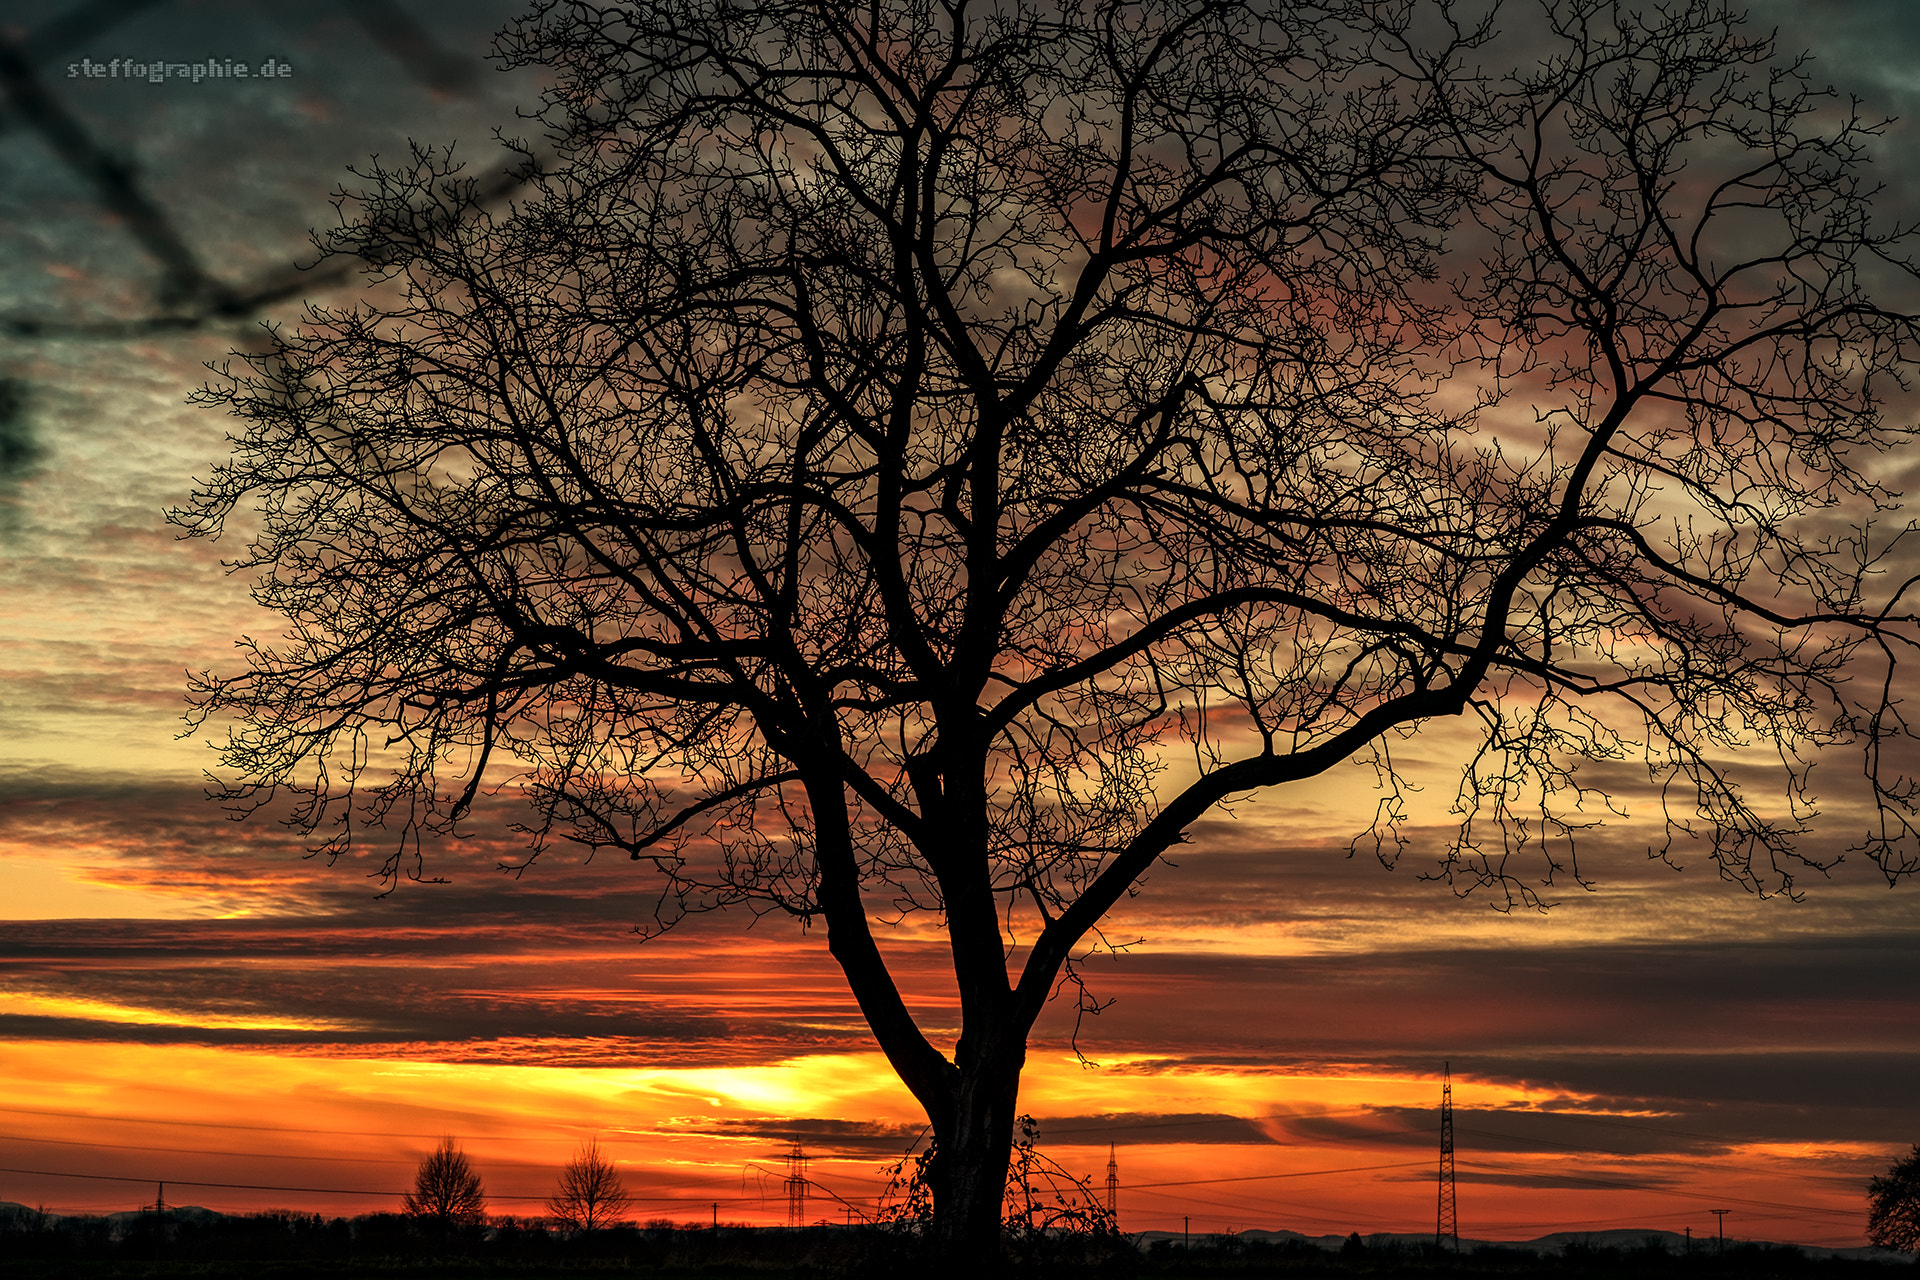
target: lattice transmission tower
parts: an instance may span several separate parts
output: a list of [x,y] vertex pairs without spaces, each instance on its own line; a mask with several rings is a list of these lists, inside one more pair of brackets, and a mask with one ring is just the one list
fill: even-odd
[[1110,1157],[1106,1170],[1105,1188],[1106,1196],[1105,1202],[1110,1224],[1117,1228],[1117,1190],[1118,1186],[1117,1163],[1114,1144],[1110,1144]]
[[1436,1248],[1451,1247],[1456,1253],[1459,1249],[1455,1188],[1455,1147],[1449,1062],[1443,1068],[1443,1088],[1441,1104],[1441,1125]]
[[807,1173],[808,1160],[796,1138],[787,1157],[788,1173],[784,1183],[788,1194],[789,1226],[798,1227],[806,1225]]

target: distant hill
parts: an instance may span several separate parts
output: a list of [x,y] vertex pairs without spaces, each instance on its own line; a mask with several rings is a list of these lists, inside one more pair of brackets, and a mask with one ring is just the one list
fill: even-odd
[[[1462,1238],[1459,1243],[1463,1252],[1487,1246],[1544,1255],[1563,1253],[1569,1246],[1628,1251],[1656,1244],[1675,1256],[1690,1248],[1701,1255],[1715,1247],[1712,1238],[1697,1235],[1690,1241],[1682,1234],[1656,1229],[1620,1228],[1601,1231],[1557,1232],[1526,1241],[1496,1241]],[[1831,1258],[1890,1263],[1912,1263],[1912,1256],[1901,1252],[1870,1247],[1837,1248],[1740,1239],[1738,1244],[1796,1248],[1808,1258]],[[1295,1231],[1252,1229],[1232,1234],[1241,1239],[1281,1244],[1290,1241],[1303,1242],[1332,1252],[1342,1249],[1351,1237],[1334,1234],[1310,1236]],[[1419,1246],[1433,1241],[1433,1232],[1420,1233],[1374,1233],[1359,1236],[1368,1248]],[[1181,1240],[1180,1232],[1148,1231],[1135,1236],[1143,1250],[1158,1240]],[[1192,1233],[1195,1243],[1218,1237]]]
[[[164,1212],[168,1221],[204,1223],[225,1219],[228,1215],[199,1206],[167,1206]],[[49,1212],[44,1215],[47,1222],[56,1222],[69,1218],[99,1218],[116,1225],[152,1216],[152,1210],[126,1210],[102,1214],[88,1214],[66,1215]],[[41,1211],[32,1206],[9,1201],[0,1201],[0,1225],[12,1226],[33,1221],[39,1216]]]
[[[189,1206],[169,1206],[163,1211],[167,1221],[203,1223],[221,1220],[229,1215],[201,1207]],[[151,1210],[126,1210],[103,1215],[109,1222],[120,1224],[153,1216]]]

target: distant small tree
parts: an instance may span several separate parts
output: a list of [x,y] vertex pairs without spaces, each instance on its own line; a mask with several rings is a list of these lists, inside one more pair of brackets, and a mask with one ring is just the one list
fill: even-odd
[[608,1226],[621,1218],[632,1203],[632,1197],[625,1189],[615,1165],[602,1154],[596,1140],[583,1144],[562,1171],[556,1193],[546,1202],[549,1213],[562,1226],[570,1230],[590,1231]]
[[484,1194],[481,1180],[462,1151],[451,1137],[445,1137],[432,1153],[422,1160],[417,1171],[414,1189],[403,1198],[403,1211],[414,1218],[432,1221],[443,1228],[480,1223],[484,1213]]
[[1920,1144],[1916,1144],[1910,1154],[1894,1163],[1885,1175],[1873,1178],[1868,1189],[1869,1205],[1868,1238],[1872,1244],[1883,1248],[1907,1251],[1920,1250]]

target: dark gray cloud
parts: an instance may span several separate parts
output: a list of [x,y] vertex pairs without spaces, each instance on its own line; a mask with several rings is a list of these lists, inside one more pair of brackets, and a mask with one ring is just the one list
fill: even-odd
[[524,875],[508,876],[500,867],[525,860],[527,844],[508,829],[524,810],[511,798],[493,798],[478,806],[464,839],[425,837],[418,864],[408,858],[398,883],[381,880],[382,865],[399,840],[399,832],[376,829],[358,832],[353,850],[336,861],[308,857],[315,840],[281,824],[291,805],[284,798],[241,822],[205,794],[204,785],[188,778],[86,773],[65,767],[41,767],[0,780],[0,819],[11,840],[46,854],[69,854],[85,861],[99,879],[196,900],[220,902],[275,917],[318,917],[390,928],[445,928],[458,921],[484,929],[507,923],[596,924],[603,934],[615,934],[653,921],[657,890],[645,870],[615,856],[586,857],[569,844],[552,847]]
[[[1280,957],[1145,952],[1091,966],[1096,990],[1118,999],[1109,1012],[1082,1024],[1080,1040],[1093,1057],[1181,1046],[1180,1060],[1268,1067],[1309,1060],[1486,1061],[1514,1082],[1640,1099],[1651,1082],[1623,1067],[1610,1086],[1585,1074],[1557,1075],[1579,1050],[1694,1054],[1678,1078],[1775,1092],[1723,1066],[1741,1055],[1823,1046],[1854,1052],[1920,1052],[1920,997],[1901,976],[1920,965],[1920,943],[1897,936],[1689,947],[1627,944]],[[727,918],[692,919],[680,933],[643,943],[577,898],[507,886],[488,913],[483,895],[443,898],[437,889],[361,905],[343,919],[120,922],[12,922],[0,926],[0,951],[15,990],[217,1015],[334,1020],[426,1038],[466,1039],[477,1034],[653,1035],[622,1023],[653,1000],[723,1010],[755,1001],[751,1019],[834,1024],[862,1036],[857,1013],[825,948],[788,926],[769,924],[743,941]],[[908,989],[932,997],[945,980],[938,946],[892,946]],[[1041,1022],[1040,1041],[1054,1044],[1072,1032],[1072,1007],[1057,1001]],[[1819,1080],[1835,1098],[1886,1084],[1864,1071],[1847,1080]],[[783,983],[770,1008],[760,965],[776,954]],[[745,1030],[707,1015],[698,1034],[726,1035]]]
[[26,383],[18,378],[0,378],[0,495],[4,495],[7,486],[32,468],[40,458],[43,450],[35,437],[27,409]]
[[[1675,1083],[1658,1096],[1601,1096],[1581,1099],[1581,1111],[1458,1108],[1454,1112],[1458,1148],[1483,1154],[1640,1158],[1650,1156],[1689,1156],[1708,1161],[1746,1143],[1871,1142],[1920,1116],[1920,1108],[1901,1096],[1897,1082],[1920,1072],[1920,1055],[1824,1055],[1780,1053],[1719,1062],[1730,1076],[1746,1072],[1778,1081],[1766,1096],[1744,1099],[1729,1096],[1713,1082]],[[1298,1139],[1426,1150],[1433,1148],[1438,1125],[1436,1108],[1379,1107],[1362,1116],[1291,1117],[1283,1122],[1285,1133]],[[1572,1059],[1574,1072],[1611,1084],[1636,1070],[1667,1076],[1685,1065],[1685,1055],[1646,1055],[1630,1064],[1597,1057]],[[1805,1078],[1857,1071],[1880,1078],[1860,1086],[1867,1102],[1835,1100]],[[1473,1071],[1476,1080],[1511,1079],[1497,1060]]]
[[844,1119],[782,1118],[674,1122],[660,1127],[665,1132],[763,1140],[784,1145],[798,1141],[811,1156],[881,1157],[902,1155],[925,1139],[925,1125],[893,1124]]
[[[1528,1093],[1527,1109],[1459,1109],[1461,1148],[1510,1154],[1709,1157],[1741,1142],[1873,1142],[1920,1127],[1911,1081],[1920,1077],[1920,942],[1903,934],[1745,943],[1464,948],[1285,957],[1144,951],[1097,965],[1096,988],[1119,1003],[1080,1028],[1079,1044],[1095,1059],[1146,1056],[1110,1071],[1192,1070],[1431,1073],[1449,1059],[1457,1077]],[[772,1062],[807,1053],[867,1050],[869,1034],[825,948],[789,926],[766,925],[743,938],[726,918],[693,919],[682,935],[642,943],[563,899],[550,910],[511,885],[489,920],[478,894],[446,912],[430,891],[355,906],[339,918],[113,922],[14,922],[0,926],[0,961],[9,991],[40,1001],[0,1027],[18,1038],[271,1045],[308,1053],[364,1053],[465,1062],[547,1062],[607,1066]],[[1385,1107],[1347,1116],[1093,1115],[1042,1117],[1042,1141],[1253,1143],[1309,1142],[1424,1151],[1432,1145],[1433,1112]],[[908,997],[931,1009],[945,978],[938,945],[892,945]],[[1034,1052],[1067,1051],[1072,1010],[1056,1001],[1036,1033]]]
[[[1094,1056],[1180,1044],[1184,1057],[1277,1061],[1384,1055],[1438,1062],[1474,1054],[1575,1050],[1746,1051],[1798,1046],[1920,1049],[1920,994],[1904,976],[1920,970],[1920,937],[1884,933],[1848,938],[1788,938],[1739,944],[1598,942],[1577,945],[1481,946],[1277,958],[1143,951],[1086,965],[1096,992],[1117,997],[1114,1007],[1082,1027],[1081,1040]],[[1070,1010],[1055,1009],[1042,1027],[1060,1036],[1070,1028]]]
[[[236,824],[191,776],[153,776],[42,765],[0,778],[0,818],[15,838],[46,851],[82,850],[91,861],[110,853],[120,882],[187,894],[197,891],[257,912],[394,920],[395,903],[425,904],[448,919],[474,917],[635,925],[652,920],[655,884],[645,869],[612,855],[586,861],[573,847],[558,843],[518,880],[502,876],[499,867],[525,857],[525,842],[508,829],[525,811],[511,796],[493,797],[478,807],[459,840],[427,839],[420,873],[451,885],[402,884],[390,900],[375,901],[383,885],[373,877],[399,835],[376,830],[360,833],[355,852],[334,866],[302,859],[310,841],[276,823],[288,807],[275,805]],[[1601,833],[1586,860],[1602,891],[1570,890],[1552,914],[1499,917],[1480,897],[1457,897],[1445,885],[1420,882],[1424,863],[1411,854],[1392,872],[1331,842],[1278,842],[1268,822],[1207,821],[1194,825],[1194,843],[1178,852],[1176,865],[1156,866],[1141,890],[1109,920],[1108,937],[1154,944],[1191,932],[1280,926],[1307,930],[1315,946],[1391,947],[1395,931],[1430,936],[1437,930],[1472,931],[1480,942],[1504,935],[1535,946],[1555,934],[1673,933],[1677,926],[1743,933],[1783,931],[1845,935],[1905,922],[1901,895],[1887,893],[1865,866],[1844,866],[1832,883],[1815,883],[1806,902],[1757,901],[1698,867],[1686,875],[1649,862],[1633,832]],[[1447,831],[1422,829],[1411,833],[1429,846],[1443,845]],[[178,708],[177,693],[167,697],[168,715]]]
[[1093,1144],[1239,1144],[1270,1145],[1278,1142],[1272,1131],[1251,1118],[1215,1113],[1103,1113],[1038,1118],[1038,1143]]
[[1601,1187],[1649,1191],[1674,1188],[1681,1180],[1671,1176],[1638,1170],[1631,1173],[1612,1176],[1589,1176],[1571,1172],[1531,1171],[1507,1171],[1475,1168],[1471,1164],[1456,1171],[1457,1180],[1465,1183],[1540,1190],[1571,1190],[1590,1191]]
[[[1158,1144],[1273,1145],[1278,1140],[1249,1118],[1213,1113],[1104,1113],[1036,1117],[1036,1150],[1060,1146]],[[767,1139],[781,1143],[799,1141],[809,1152],[851,1155],[899,1155],[927,1138],[925,1126],[837,1119],[788,1118],[681,1122],[664,1127],[671,1131]]]

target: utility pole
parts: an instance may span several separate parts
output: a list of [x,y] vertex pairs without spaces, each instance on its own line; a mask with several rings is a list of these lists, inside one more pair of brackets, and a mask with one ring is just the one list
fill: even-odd
[[712,1207],[712,1228],[717,1231],[717,1202],[713,1202]]
[[788,1193],[789,1215],[789,1227],[800,1227],[806,1225],[807,1167],[809,1161],[796,1138],[787,1157],[788,1173],[785,1184]]
[[1190,1244],[1190,1216],[1183,1216],[1183,1250],[1188,1248]]
[[1110,1144],[1110,1157],[1106,1170],[1105,1190],[1106,1194],[1106,1208],[1110,1224],[1117,1230],[1117,1162],[1114,1144]]
[[1724,1220],[1730,1209],[1714,1209],[1709,1211],[1716,1215],[1718,1220],[1718,1251],[1723,1253],[1725,1240],[1724,1229]]
[[1443,1064],[1443,1088],[1441,1104],[1441,1119],[1437,1223],[1435,1243],[1437,1249],[1451,1247],[1455,1253],[1459,1250],[1455,1185],[1455,1149],[1450,1074],[1450,1062]]
[[166,1210],[164,1199],[164,1182],[157,1183],[156,1199],[154,1209],[156,1217],[164,1217]]

